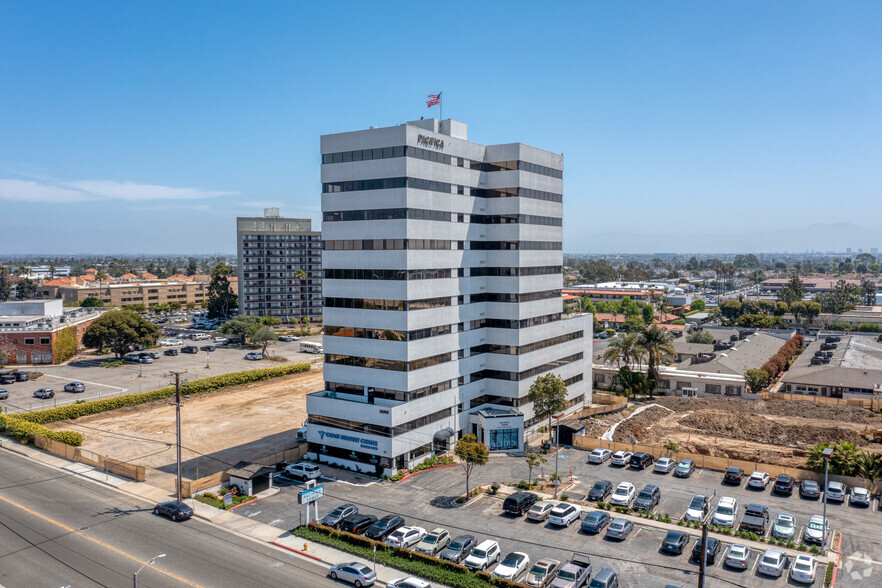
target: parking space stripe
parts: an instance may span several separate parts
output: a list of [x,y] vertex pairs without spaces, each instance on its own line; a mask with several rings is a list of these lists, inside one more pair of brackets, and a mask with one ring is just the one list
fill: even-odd
[[78,381],[94,386],[99,386],[113,389],[123,391],[127,390],[127,389],[111,385],[88,381],[82,380],[75,380],[73,379],[46,373],[43,377],[48,377],[55,378],[60,380],[73,381]]

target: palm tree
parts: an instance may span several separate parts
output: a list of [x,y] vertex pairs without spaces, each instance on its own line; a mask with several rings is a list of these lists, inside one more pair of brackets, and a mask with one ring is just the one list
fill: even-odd
[[882,452],[872,453],[861,452],[857,457],[858,473],[872,485],[874,484],[876,480],[882,478]]
[[643,348],[647,357],[647,374],[648,380],[652,381],[652,388],[659,382],[658,373],[658,369],[661,363],[666,363],[673,360],[676,356],[676,352],[673,345],[671,334],[667,331],[661,329],[655,324],[641,332],[638,338],[638,345]]
[[95,275],[95,277],[98,282],[99,287],[101,286],[104,281],[108,280],[109,276],[105,273],[103,271],[99,270]]
[[618,335],[610,340],[609,347],[604,351],[603,358],[604,362],[614,363],[617,365],[629,365],[632,363],[641,363],[646,351],[640,346],[638,333],[628,333]]
[[298,323],[300,323],[303,309],[304,305],[303,300],[303,282],[307,279],[307,275],[305,271],[301,269],[295,270],[293,275],[294,279],[298,280],[299,284],[299,290],[298,297],[299,295],[298,306]]

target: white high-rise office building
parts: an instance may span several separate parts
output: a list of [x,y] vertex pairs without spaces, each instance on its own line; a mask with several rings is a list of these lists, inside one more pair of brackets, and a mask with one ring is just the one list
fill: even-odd
[[567,319],[562,312],[562,155],[518,143],[488,146],[467,141],[467,125],[456,121],[428,119],[395,126],[322,136],[322,164],[325,390],[307,396],[309,450],[313,458],[370,471],[392,471],[413,466],[436,451],[450,448],[462,434],[473,433],[493,451],[523,451],[525,429],[538,425],[526,396],[536,377],[553,371],[567,382],[570,413],[591,400],[591,315]]

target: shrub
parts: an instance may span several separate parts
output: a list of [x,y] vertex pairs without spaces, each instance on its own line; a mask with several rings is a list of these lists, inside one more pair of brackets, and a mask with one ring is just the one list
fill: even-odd
[[26,421],[17,416],[5,415],[0,415],[0,429],[19,441],[23,443],[33,443],[35,435],[39,435],[51,439],[73,446],[80,446],[83,441],[83,436],[81,433],[72,431],[55,431],[39,424]]
[[[175,386],[168,386],[148,392],[123,395],[111,398],[24,413],[16,417],[31,422],[41,424],[96,414],[129,406],[133,406],[166,398],[175,395]],[[184,393],[190,395],[205,393],[228,387],[242,385],[287,375],[309,371],[311,365],[306,362],[289,365],[236,372],[194,380],[189,382],[183,389]]]
[[561,498],[561,501],[567,501],[569,497],[567,494],[562,494],[560,498]]
[[531,487],[530,486],[527,482],[522,480],[518,483],[517,488],[522,489],[528,489]]
[[[254,499],[256,497],[239,494],[233,495],[232,505],[228,506],[225,505],[222,496],[219,496],[213,493],[206,492],[206,493],[195,495],[193,498],[199,501],[219,509],[227,510],[235,506]],[[225,493],[222,488],[222,493]]]
[[107,360],[100,362],[100,366],[108,368],[122,366],[124,362],[122,359],[116,359],[112,360]]
[[829,562],[827,565],[824,582],[824,586],[827,587],[831,586],[835,565]]

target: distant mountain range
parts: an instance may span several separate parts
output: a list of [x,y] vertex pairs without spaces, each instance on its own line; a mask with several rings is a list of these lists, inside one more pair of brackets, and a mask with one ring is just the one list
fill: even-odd
[[882,231],[874,230],[849,223],[815,224],[800,228],[786,228],[770,231],[716,234],[703,231],[701,227],[690,227],[685,221],[679,226],[672,226],[668,223],[664,232],[650,233],[609,232],[590,235],[570,245],[565,242],[564,250],[568,253],[723,253],[770,253],[777,252],[800,253],[807,251],[825,251],[844,252],[851,247],[853,257],[859,248],[866,252],[875,247],[882,250]]

